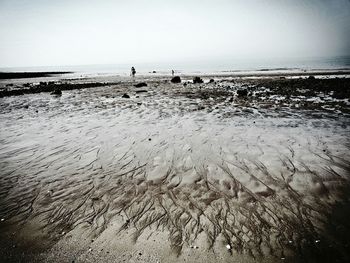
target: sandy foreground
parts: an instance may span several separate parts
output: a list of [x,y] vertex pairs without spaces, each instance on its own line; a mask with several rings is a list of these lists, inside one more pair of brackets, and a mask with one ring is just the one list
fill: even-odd
[[[65,90],[58,96],[44,93],[0,97],[0,261],[5,262],[343,262],[349,261],[350,229],[350,187],[350,99],[338,90],[331,89],[340,83],[330,80],[326,90],[313,90],[315,79],[303,80],[285,88],[284,79],[259,80],[238,80],[226,77],[216,78],[213,83],[196,84],[170,83],[168,78],[139,78],[134,82],[124,79],[106,81],[99,87]],[[133,85],[144,80],[147,87],[137,88]],[[340,84],[349,89],[349,81]]]

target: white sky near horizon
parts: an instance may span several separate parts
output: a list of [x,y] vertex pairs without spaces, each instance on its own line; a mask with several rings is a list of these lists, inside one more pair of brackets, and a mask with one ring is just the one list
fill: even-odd
[[191,0],[104,0],[64,0],[56,1],[34,0],[0,0],[0,67],[48,66],[69,65],[141,63],[179,61],[261,58],[320,57],[350,55],[350,0],[344,0]]

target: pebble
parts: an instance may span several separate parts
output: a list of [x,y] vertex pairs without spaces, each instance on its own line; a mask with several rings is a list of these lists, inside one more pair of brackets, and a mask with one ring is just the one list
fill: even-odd
[[319,240],[315,240],[315,243],[319,243],[321,241]]
[[1,222],[2,222],[6,219],[3,218],[1,218]]
[[227,244],[226,247],[229,251],[231,248],[230,244]]

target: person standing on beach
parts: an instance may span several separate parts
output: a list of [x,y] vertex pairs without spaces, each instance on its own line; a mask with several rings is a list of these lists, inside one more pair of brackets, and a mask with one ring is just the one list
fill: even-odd
[[134,79],[136,72],[136,71],[134,67],[131,67],[131,74],[130,74]]
[[172,76],[174,76],[174,72],[175,73],[173,69],[172,71]]

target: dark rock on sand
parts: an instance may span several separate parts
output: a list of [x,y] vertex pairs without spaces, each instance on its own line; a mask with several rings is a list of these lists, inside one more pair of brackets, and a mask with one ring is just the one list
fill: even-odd
[[136,93],[142,93],[149,92],[147,90],[137,90]]
[[241,90],[237,90],[237,93],[238,97],[245,97],[249,94],[248,93],[247,89],[243,89]]
[[311,75],[307,78],[310,79],[314,80],[315,78],[315,76]]
[[134,86],[138,88],[142,87],[146,87],[147,85],[147,83],[142,82],[140,83],[139,83],[135,85]]
[[35,85],[29,84],[28,83],[29,87],[17,87],[13,89],[9,90],[0,90],[0,97],[15,96],[17,96],[25,94],[33,94],[43,92],[53,92],[56,90],[70,90],[81,89],[99,87],[109,85],[106,83],[95,82],[89,83],[50,83],[50,81],[47,85],[45,81],[40,85]]
[[197,84],[203,83],[203,80],[199,77],[194,77],[193,82],[194,84],[199,83]]
[[181,78],[178,76],[176,76],[172,78],[171,81],[173,83],[181,83]]
[[211,79],[210,78],[209,83],[214,83],[215,82],[214,79]]
[[125,93],[125,94],[122,95],[122,98],[130,98],[130,96],[129,95]]

